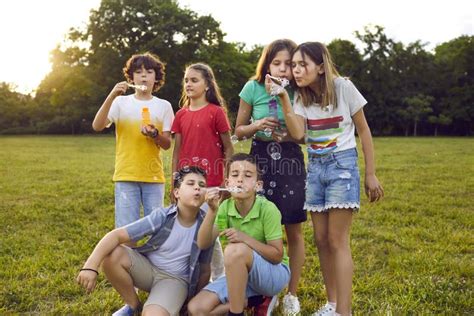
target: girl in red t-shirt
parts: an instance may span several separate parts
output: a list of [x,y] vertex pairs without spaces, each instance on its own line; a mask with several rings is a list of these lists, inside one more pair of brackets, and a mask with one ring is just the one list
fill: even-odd
[[[182,108],[177,112],[172,125],[171,131],[174,136],[174,146],[172,162],[172,173],[174,178],[177,170],[191,166],[197,166],[206,171],[208,187],[221,186],[224,180],[224,171],[226,162],[233,154],[233,147],[230,134],[231,128],[224,108],[225,104],[211,68],[207,64],[197,63],[187,67],[183,80],[183,89],[180,104]],[[212,280],[217,278],[224,273],[222,249],[220,243],[216,241],[211,264]],[[170,195],[173,202],[173,187]]]
[[187,166],[198,166],[207,172],[207,183],[209,187],[223,185],[225,160],[233,154],[233,148],[230,135],[231,128],[224,108],[225,104],[211,68],[207,64],[198,63],[190,65],[186,70],[183,81],[183,90],[180,102],[181,108],[176,114],[171,130],[175,139],[172,164],[172,173]]

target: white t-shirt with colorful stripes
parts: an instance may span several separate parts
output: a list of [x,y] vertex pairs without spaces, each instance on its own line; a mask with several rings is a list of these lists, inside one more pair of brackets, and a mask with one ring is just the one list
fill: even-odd
[[349,79],[338,77],[334,81],[337,103],[337,108],[332,104],[322,108],[319,104],[312,104],[306,107],[303,104],[301,99],[298,94],[295,95],[294,110],[297,115],[303,116],[306,120],[306,143],[309,154],[320,155],[324,155],[332,152],[336,152],[356,147],[355,134],[355,126],[351,117],[362,108],[367,102],[366,100]]

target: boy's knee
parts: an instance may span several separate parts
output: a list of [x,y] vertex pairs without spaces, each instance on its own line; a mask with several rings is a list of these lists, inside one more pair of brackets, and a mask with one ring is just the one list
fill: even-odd
[[128,259],[128,255],[126,251],[122,246],[118,246],[108,255],[104,258],[103,263],[103,268],[106,270],[110,268],[111,267],[119,265],[124,265],[126,260]]
[[211,311],[208,311],[205,307],[199,300],[194,298],[188,303],[187,308],[189,314],[192,315],[204,315],[209,313]]
[[224,251],[224,261],[235,260],[237,260],[244,257],[252,251],[250,247],[243,243],[231,243],[226,246],[226,247]]

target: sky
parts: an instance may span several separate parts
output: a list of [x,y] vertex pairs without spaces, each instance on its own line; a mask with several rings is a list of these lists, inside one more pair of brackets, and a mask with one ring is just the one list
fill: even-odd
[[[336,38],[349,40],[357,44],[353,31],[362,31],[365,25],[382,25],[388,37],[406,44],[419,40],[428,44],[427,48],[432,49],[438,44],[448,41],[462,35],[473,35],[474,1],[468,0],[435,1],[421,0],[344,0],[330,1],[308,0],[178,0],[179,4],[196,12],[200,15],[211,15],[221,23],[221,28],[227,35],[224,39],[229,42],[244,42],[250,47],[256,44],[264,45],[277,38],[291,38],[297,43],[308,41],[317,41],[328,43]],[[51,68],[49,53],[64,40],[70,27],[85,27],[88,21],[90,10],[98,8],[100,0],[17,0],[1,2],[0,37],[2,44],[0,51],[0,82],[7,82],[13,84],[19,92],[32,93]]]

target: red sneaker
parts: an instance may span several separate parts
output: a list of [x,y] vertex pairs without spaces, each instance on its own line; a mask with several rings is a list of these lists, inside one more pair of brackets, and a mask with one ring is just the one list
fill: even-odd
[[264,297],[264,302],[255,307],[253,316],[270,316],[272,315],[272,311],[278,306],[278,296],[274,295],[276,296],[270,297]]

